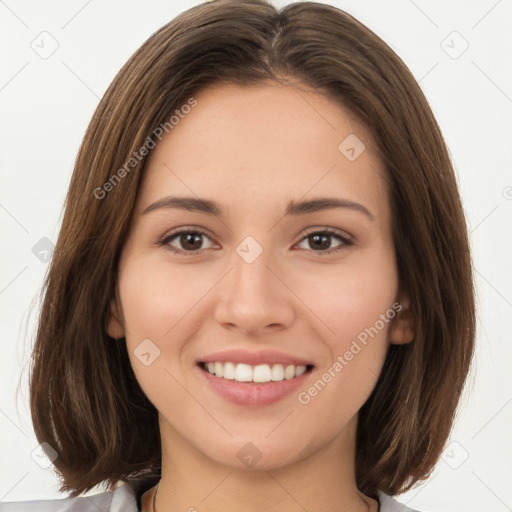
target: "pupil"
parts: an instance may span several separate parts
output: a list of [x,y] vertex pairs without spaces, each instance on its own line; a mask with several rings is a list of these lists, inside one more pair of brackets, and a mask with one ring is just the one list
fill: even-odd
[[[311,238],[315,241],[312,245],[322,249],[328,249],[330,245],[328,241],[328,236],[324,235],[320,235],[316,234],[318,235],[312,235]],[[324,243],[319,243],[321,244],[315,243],[317,242],[321,240],[319,239],[324,239]]]
[[[191,234],[187,234],[182,236],[182,243],[184,238],[186,242],[183,245],[183,247],[187,248],[187,244],[189,244],[193,245],[194,241],[196,242],[199,241],[199,246],[201,241],[200,238],[202,235],[197,233],[193,233]],[[192,247],[188,247],[192,249],[197,249],[198,247]]]

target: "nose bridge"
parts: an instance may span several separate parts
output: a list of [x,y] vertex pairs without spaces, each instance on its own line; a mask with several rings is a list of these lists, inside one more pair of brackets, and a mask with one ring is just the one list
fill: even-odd
[[232,270],[231,286],[232,298],[239,301],[253,298],[262,303],[275,294],[275,287],[276,283],[271,281],[276,278],[270,271],[268,267],[272,265],[272,250],[268,246],[264,248],[262,243],[258,242],[254,236],[247,236],[236,248],[232,260],[233,272]]
[[216,309],[216,318],[220,323],[236,325],[246,331],[256,330],[272,325],[287,325],[293,318],[293,307],[290,301],[290,297],[286,297],[286,288],[271,269],[275,264],[271,248],[266,248],[254,236],[248,236],[237,246],[230,262],[231,270],[223,288]]

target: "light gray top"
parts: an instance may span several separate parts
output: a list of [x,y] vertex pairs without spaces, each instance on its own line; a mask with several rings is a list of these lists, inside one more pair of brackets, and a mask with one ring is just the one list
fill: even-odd
[[[67,498],[52,500],[26,501],[18,502],[0,503],[0,512],[140,512],[137,506],[137,500],[134,492],[127,484],[122,484],[113,491],[108,491],[89,496],[74,498]],[[419,512],[403,505],[391,497],[379,491],[378,496],[381,504],[380,512]]]

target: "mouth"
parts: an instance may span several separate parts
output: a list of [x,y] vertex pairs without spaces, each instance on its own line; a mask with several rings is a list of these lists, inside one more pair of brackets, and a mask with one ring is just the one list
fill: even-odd
[[202,370],[220,379],[235,381],[239,383],[256,384],[278,382],[295,379],[306,373],[310,373],[313,369],[313,365],[271,364],[266,364],[252,365],[243,363],[225,362],[199,362],[198,365]]
[[279,363],[250,365],[245,363],[223,362],[209,362],[199,361],[196,366],[208,389],[214,392],[216,396],[232,404],[252,408],[266,406],[277,402],[297,392],[301,386],[305,386],[314,369],[314,365],[296,365]]

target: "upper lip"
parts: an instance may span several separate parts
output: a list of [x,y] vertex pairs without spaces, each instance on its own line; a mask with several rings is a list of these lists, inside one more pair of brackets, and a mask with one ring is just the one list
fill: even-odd
[[207,355],[197,361],[200,362],[221,362],[223,363],[227,362],[247,364],[252,366],[264,364],[282,364],[298,366],[302,366],[312,365],[311,362],[296,356],[273,350],[268,349],[255,351],[250,351],[242,349],[229,349]]

